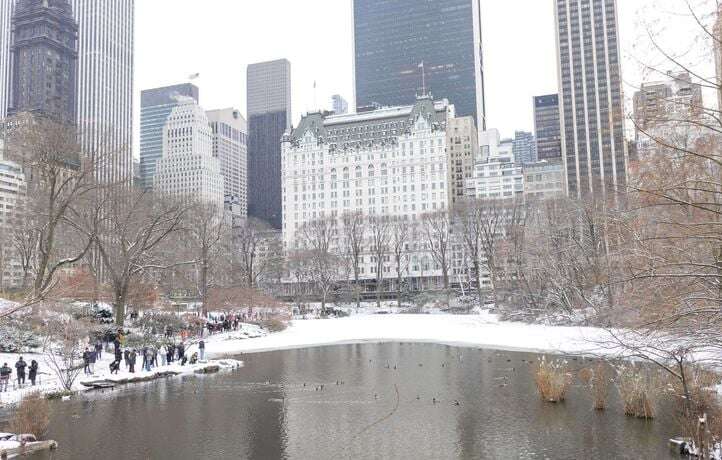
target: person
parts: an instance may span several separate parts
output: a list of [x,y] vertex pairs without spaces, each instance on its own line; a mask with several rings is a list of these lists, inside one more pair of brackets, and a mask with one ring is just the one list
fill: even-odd
[[182,361],[183,361],[184,356],[185,352],[185,347],[183,342],[180,342],[177,347],[178,355],[178,359]]
[[167,348],[167,364],[170,365],[173,361],[173,356],[175,348],[175,346],[171,344],[169,344]]
[[11,373],[12,373],[12,370],[5,362],[1,368],[0,366],[0,392],[7,392],[7,388]]
[[96,342],[95,347],[97,361],[102,359],[102,351],[103,347],[102,343],[100,339],[99,338]]
[[148,347],[144,346],[141,351],[142,362],[142,366],[140,367],[144,370],[150,370],[148,369],[147,368],[147,363],[149,355],[148,354]]
[[115,354],[114,356],[116,361],[119,363],[122,361],[122,352],[119,347],[115,349]]
[[120,365],[120,360],[118,359],[114,360],[116,361],[111,362],[109,366],[111,375],[112,374],[115,373],[116,375],[119,371]]
[[121,349],[120,333],[118,333],[115,338],[114,342],[113,342],[115,350],[114,349],[116,356],[117,356]]
[[199,356],[201,361],[205,360],[205,343],[202,339],[199,343],[198,347],[199,349]]
[[96,359],[97,355],[96,350],[92,349],[89,354],[89,363],[90,373],[93,374],[94,372],[94,366],[96,362],[97,358]]
[[15,365],[17,376],[18,385],[21,386],[25,383],[25,368],[27,367],[27,363],[24,361],[22,356],[21,356]]
[[152,347],[151,348],[152,359],[151,363],[153,367],[157,368],[158,366],[158,349],[154,346]]
[[195,365],[198,361],[198,353],[195,353],[195,352],[191,355],[190,364],[191,365]]
[[144,370],[149,371],[147,372],[151,371],[151,366],[153,359],[151,348],[147,348],[145,349],[144,358],[144,364],[145,362]]
[[90,367],[90,352],[88,348],[86,347],[84,352],[83,353],[82,357],[84,365],[84,374],[87,374],[85,375],[91,374]]
[[130,368],[130,353],[129,349],[125,349],[124,352],[124,360],[126,367],[127,370],[131,369]]
[[167,353],[168,353],[165,345],[161,345],[159,352],[162,366],[166,366],[167,358]]
[[32,386],[36,386],[36,380],[39,366],[37,361],[35,360],[31,360],[31,363],[28,376]]
[[135,366],[137,355],[137,354],[135,349],[131,350],[128,357],[129,367],[129,372],[131,373],[135,373]]

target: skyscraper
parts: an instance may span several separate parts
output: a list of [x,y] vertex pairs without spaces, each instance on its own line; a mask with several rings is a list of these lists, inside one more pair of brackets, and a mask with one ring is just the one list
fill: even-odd
[[248,165],[248,214],[252,216],[268,222],[276,229],[281,229],[282,222],[281,147],[281,140],[286,130],[291,127],[291,67],[289,61],[284,59],[249,65],[247,71],[247,109],[249,122]]
[[191,83],[183,84],[141,91],[140,149],[140,176],[143,188],[153,188],[153,179],[156,169],[156,162],[163,156],[163,127],[174,108],[185,99],[191,98],[197,105],[199,101],[199,89]]
[[11,46],[12,60],[12,70],[11,99],[8,114],[14,114],[24,112],[30,112],[68,122],[75,123],[77,81],[76,77],[78,56],[77,51],[78,27],[73,18],[71,7],[67,0],[19,0],[15,5],[12,18]]
[[11,26],[12,16],[15,0],[0,0],[0,120],[4,119],[7,114],[7,110],[10,104],[11,64],[10,58]]
[[134,0],[71,0],[74,15],[79,26],[77,119],[83,146],[90,151],[99,151],[108,157],[106,162],[109,166],[97,172],[98,178],[105,181],[132,181],[132,144],[134,53]]
[[245,217],[247,213],[247,122],[238,110],[231,108],[209,111],[207,113],[213,136],[213,156],[220,161],[221,172],[224,178],[225,208],[236,217]]
[[332,110],[335,114],[340,115],[348,113],[348,104],[346,100],[340,95],[337,94],[332,96]]
[[560,101],[562,153],[566,172],[568,194],[573,197],[594,196],[604,196],[606,192],[625,187],[627,170],[627,147],[624,137],[624,120],[616,0],[555,0]]
[[355,94],[357,107],[406,105],[415,103],[416,96],[423,91],[430,91],[435,98],[447,98],[456,108],[457,116],[474,116],[478,129],[485,130],[484,71],[483,64],[480,7],[479,0],[455,0],[433,1],[405,0],[354,0]]
[[534,97],[534,110],[535,132],[538,160],[560,159],[562,155],[561,146],[561,134],[559,104],[559,98],[557,94],[552,94]]
[[223,211],[224,197],[224,182],[219,160],[213,156],[213,137],[208,118],[204,110],[193,99],[185,99],[172,110],[166,121],[162,131],[163,147],[163,157],[157,161],[154,179],[154,189],[184,199],[196,199],[215,207],[219,211]]
[[521,165],[533,163],[537,161],[536,139],[532,133],[523,131],[516,131],[514,140],[513,141],[513,148],[514,162]]

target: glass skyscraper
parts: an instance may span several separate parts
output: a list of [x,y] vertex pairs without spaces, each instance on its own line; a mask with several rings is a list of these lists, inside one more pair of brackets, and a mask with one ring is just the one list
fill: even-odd
[[428,90],[436,99],[446,98],[455,105],[457,117],[474,116],[478,129],[485,130],[484,74],[479,0],[354,0],[355,92],[357,107],[374,106],[397,106],[414,104],[416,95]]
[[535,132],[537,147],[537,155],[539,160],[561,159],[561,144],[559,102],[558,94],[542,95],[534,97],[534,110]]
[[193,99],[197,105],[199,98],[199,89],[194,85],[188,83],[173,86],[144,90],[141,94],[140,146],[140,171],[141,187],[152,188],[156,169],[156,163],[163,155],[163,128],[172,112],[184,99]]
[[556,0],[556,14],[560,100],[562,154],[566,170],[568,194],[573,197],[605,196],[606,192],[626,186],[627,156],[624,135],[624,120],[616,0]]
[[285,131],[291,127],[291,66],[289,61],[283,59],[249,65],[247,71],[247,102],[249,137],[248,142],[248,215],[266,221],[275,229],[282,229],[282,180],[281,141]]

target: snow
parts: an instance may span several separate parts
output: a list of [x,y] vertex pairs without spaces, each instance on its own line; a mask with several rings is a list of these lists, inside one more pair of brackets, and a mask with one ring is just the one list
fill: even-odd
[[459,316],[451,315],[360,315],[337,319],[294,320],[286,331],[259,338],[240,341],[207,340],[206,353],[210,356],[217,357],[248,353],[343,344],[397,342],[416,342],[441,344],[455,346],[517,351],[563,354],[580,353],[591,353],[595,351],[594,341],[603,339],[607,333],[602,329],[579,327],[564,327],[502,322],[495,315],[485,312],[478,315]]

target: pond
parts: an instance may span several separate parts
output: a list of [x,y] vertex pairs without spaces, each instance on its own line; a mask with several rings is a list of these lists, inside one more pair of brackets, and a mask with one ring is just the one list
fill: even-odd
[[[589,391],[576,380],[565,403],[556,405],[540,401],[533,382],[532,364],[538,355],[420,344],[361,344],[244,355],[245,367],[232,373],[173,379],[132,386],[106,393],[90,393],[67,402],[54,403],[49,438],[59,441],[59,451],[37,455],[33,459],[245,459],[618,459],[633,458],[680,459],[666,447],[666,441],[676,433],[669,408],[661,408],[660,417],[650,422],[624,417],[614,389],[606,412],[594,412]],[[570,367],[579,370],[586,364],[570,359]]]

